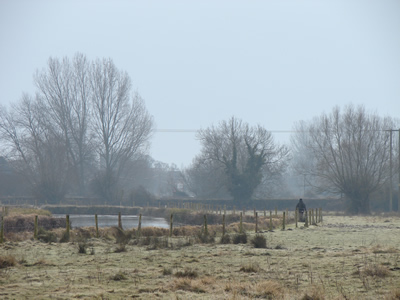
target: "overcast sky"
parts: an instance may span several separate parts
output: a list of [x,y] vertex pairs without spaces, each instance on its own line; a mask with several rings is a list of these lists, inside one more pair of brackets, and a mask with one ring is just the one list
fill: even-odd
[[37,1],[0,0],[0,104],[5,105],[19,100],[23,92],[34,93],[33,75],[36,70],[44,68],[49,57],[72,57],[77,52],[85,53],[90,59],[112,58],[117,67],[128,72],[135,88],[145,100],[148,110],[154,117],[158,131],[154,134],[150,154],[157,160],[187,167],[200,149],[193,130],[207,127],[234,115],[253,125],[260,124],[272,131],[279,142],[288,142],[289,134],[278,131],[290,131],[295,121],[310,119],[332,109],[336,105],[343,107],[348,104],[364,104],[368,111],[400,118],[400,0],[323,0],[307,1],[295,0],[235,1],[231,0],[193,1],[99,1]]

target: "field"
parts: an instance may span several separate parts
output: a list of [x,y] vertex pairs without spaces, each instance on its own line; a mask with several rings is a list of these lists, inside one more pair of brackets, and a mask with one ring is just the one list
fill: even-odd
[[[251,241],[255,235],[252,230],[247,232],[248,243],[244,244],[221,244],[219,231],[213,243],[201,243],[194,233],[201,229],[193,227],[187,228],[188,236],[131,238],[132,234],[119,232],[115,229],[102,229],[100,238],[92,238],[94,229],[71,230],[71,243],[46,243],[32,239],[32,233],[19,234],[17,238],[0,245],[0,299],[7,299],[158,299],[348,299],[400,299],[400,220],[397,215],[367,217],[325,216],[323,222],[315,226],[295,228],[294,224],[289,224],[284,231],[276,229],[272,232],[264,230],[260,233],[266,240],[268,248],[255,248]],[[54,231],[57,236],[62,235],[62,228]],[[233,239],[235,232],[228,232]],[[209,225],[211,233],[214,227]]]

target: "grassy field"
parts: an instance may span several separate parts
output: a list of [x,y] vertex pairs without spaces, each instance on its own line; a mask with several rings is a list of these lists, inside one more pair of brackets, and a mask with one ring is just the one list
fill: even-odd
[[[400,218],[396,216],[353,217],[339,216],[325,216],[323,222],[315,226],[294,228],[294,224],[288,224],[285,231],[277,229],[272,232],[264,231],[258,234],[266,238],[267,248],[255,248],[251,242],[255,234],[248,231],[248,244],[220,244],[220,233],[215,238],[215,243],[201,244],[193,233],[201,229],[194,227],[187,228],[187,236],[129,239],[129,232],[122,236],[116,229],[102,229],[100,238],[93,238],[94,228],[71,230],[71,243],[45,243],[32,239],[32,233],[21,234],[0,245],[0,299],[125,299],[129,298],[144,299],[353,299],[400,299]],[[53,234],[61,237],[63,229],[56,229]],[[153,230],[159,235],[166,232]],[[216,228],[209,226],[211,232]]]

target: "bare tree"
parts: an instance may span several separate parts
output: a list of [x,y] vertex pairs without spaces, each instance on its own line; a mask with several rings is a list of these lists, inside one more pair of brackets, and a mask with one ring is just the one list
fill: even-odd
[[270,132],[260,126],[251,127],[237,118],[233,117],[227,121],[223,121],[216,127],[212,126],[204,130],[198,131],[198,137],[202,144],[202,151],[201,156],[203,160],[211,160],[216,166],[224,168],[224,184],[227,189],[236,202],[248,201],[252,197],[255,190],[260,184],[263,178],[263,168],[283,170],[288,156],[288,151],[286,147],[276,145]]
[[85,173],[85,164],[89,163],[93,150],[88,126],[90,119],[90,110],[89,99],[91,95],[90,76],[89,69],[90,65],[86,57],[82,54],[77,53],[71,62],[66,56],[62,61],[56,58],[50,58],[46,69],[36,73],[35,78],[35,82],[38,89],[37,95],[40,101],[42,117],[48,120],[64,141],[67,153],[68,162],[75,172],[79,188],[80,194],[84,194],[85,188],[85,180],[88,176]]
[[41,115],[37,100],[32,98],[25,94],[21,101],[16,105],[12,106],[11,113],[2,108],[0,126],[1,138],[5,145],[7,152],[7,156],[13,159],[15,168],[29,183],[35,195],[49,202],[55,202],[63,199],[67,188],[69,174],[68,165],[66,159],[65,145],[54,132],[55,131]]
[[370,195],[382,187],[389,178],[389,134],[387,130],[394,127],[394,121],[390,117],[382,118],[375,114],[368,114],[363,106],[347,106],[343,111],[338,107],[334,108],[329,115],[324,114],[308,123],[304,122],[298,124],[295,128],[296,133],[292,140],[295,159],[297,172],[306,176],[311,184],[320,192],[332,193],[345,195],[349,213],[357,213],[370,214]]
[[131,84],[129,76],[124,72],[118,70],[110,59],[105,59],[94,62],[91,69],[91,80],[92,94],[91,101],[93,108],[93,112],[92,129],[96,139],[98,153],[101,161],[102,169],[99,179],[101,179],[103,189],[102,196],[109,200],[113,200],[116,196],[116,188],[119,176],[125,164],[135,153],[144,149],[150,136],[153,125],[153,119],[147,111],[144,102],[137,93],[131,97]]

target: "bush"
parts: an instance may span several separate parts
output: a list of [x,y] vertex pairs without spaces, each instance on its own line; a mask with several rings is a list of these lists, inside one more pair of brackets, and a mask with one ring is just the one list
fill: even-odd
[[233,239],[233,244],[246,244],[247,242],[247,235],[246,233],[242,233],[240,234],[236,234]]
[[0,269],[1,269],[14,266],[17,264],[17,261],[14,256],[10,255],[5,255],[7,256],[0,256]]
[[231,242],[231,237],[227,234],[226,234],[222,236],[220,242],[222,244],[230,244]]
[[81,254],[86,254],[86,250],[87,244],[84,242],[80,242],[78,245],[78,253]]
[[174,274],[175,277],[179,277],[179,278],[183,277],[192,278],[197,278],[198,276],[198,274],[196,270],[192,270],[192,269],[187,268],[183,271],[179,271]]
[[211,235],[200,232],[197,236],[197,240],[201,243],[213,243],[215,242],[215,238],[212,236]]
[[266,242],[266,240],[264,236],[260,235],[257,234],[251,241],[251,242],[255,249],[256,248],[265,248],[267,247]]
[[46,243],[57,242],[57,237],[55,233],[48,231],[45,230],[41,227],[40,226],[38,230],[38,234],[37,236],[38,240]]

